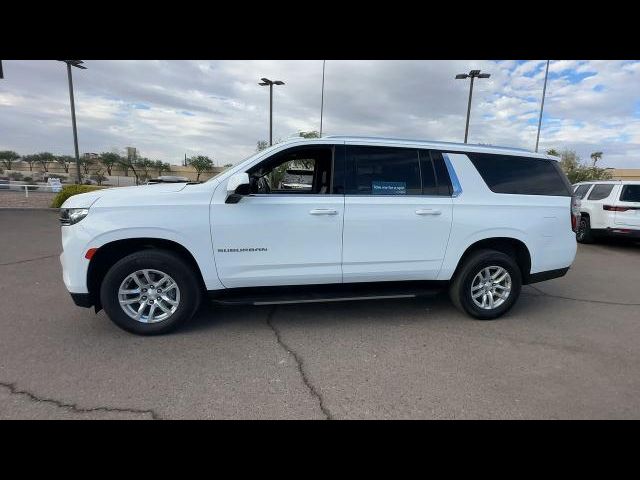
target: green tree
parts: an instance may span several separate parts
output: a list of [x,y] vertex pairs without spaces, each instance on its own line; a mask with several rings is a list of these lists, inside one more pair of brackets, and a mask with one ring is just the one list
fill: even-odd
[[[565,149],[560,154],[561,159],[560,166],[565,173],[572,184],[583,181],[606,180],[611,178],[611,173],[606,169],[595,167],[595,161],[593,166],[585,165],[575,151]],[[602,152],[594,152],[598,154]]]
[[61,156],[57,156],[55,157],[55,161],[61,165],[64,169],[65,173],[69,173],[69,170],[71,163],[75,161],[75,158],[68,155],[63,155]]
[[39,163],[42,165],[44,172],[48,172],[48,165],[53,162],[56,161],[56,158],[52,153],[48,152],[42,152],[36,155],[37,161]]
[[153,161],[145,157],[138,157],[135,162],[137,169],[137,173],[138,173],[137,177],[139,181],[146,181],[151,178],[150,171],[154,168],[155,164]]
[[129,169],[133,172],[135,179],[136,185],[140,184],[139,183],[139,173],[137,167],[137,158],[135,157],[121,156],[119,161],[119,165],[120,165],[124,172],[125,176],[128,176]]
[[84,156],[80,158],[80,164],[82,168],[85,175],[88,175],[91,167],[92,166],[97,162],[95,160],[87,156]]
[[269,147],[267,140],[260,140],[257,142],[257,146],[256,151],[259,152]]
[[320,135],[318,131],[312,131],[306,132],[300,131],[299,134],[300,137],[307,138],[320,138]]
[[99,167],[89,178],[97,182],[100,187],[104,181],[108,178],[104,175],[104,171],[102,167]]
[[21,160],[29,165],[29,170],[33,172],[33,166],[34,164],[39,162],[39,159],[37,155],[33,154],[29,155],[27,155],[21,158]]
[[12,170],[12,163],[18,160],[21,157],[14,151],[0,151],[0,161],[4,166],[8,170]]
[[213,161],[209,157],[200,155],[192,157],[188,160],[188,164],[192,166],[196,170],[197,174],[196,181],[199,181],[200,174],[204,172],[209,171],[213,168]]
[[160,160],[156,160],[154,163],[154,167],[158,173],[158,177],[162,175],[162,172],[170,172],[171,170],[171,166],[169,163],[163,162]]
[[100,154],[100,161],[106,169],[108,175],[111,175],[113,167],[121,163],[121,157],[118,153],[112,152],[104,152]]
[[560,156],[560,154],[554,149],[550,149],[549,151],[548,149],[546,153],[549,155],[556,156]]

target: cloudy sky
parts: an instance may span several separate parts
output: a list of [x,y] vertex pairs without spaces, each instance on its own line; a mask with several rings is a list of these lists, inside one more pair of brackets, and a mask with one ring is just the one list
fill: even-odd
[[[204,154],[213,158],[217,165],[236,162],[254,152],[257,140],[268,139],[268,89],[257,85],[261,77],[284,80],[287,85],[274,88],[274,139],[288,137],[299,131],[319,130],[321,94],[322,61],[86,61],[87,70],[73,69],[80,152],[103,152],[135,145],[144,156],[179,164],[184,155]],[[454,80],[455,74],[478,68],[491,74],[491,79],[475,81],[469,142],[534,149],[545,61],[328,61],[326,66],[324,134],[353,134],[453,141],[463,141],[469,81]],[[602,167],[640,168],[640,61],[555,61],[551,62],[541,137],[541,149],[575,149],[586,161],[592,151],[604,151]],[[72,154],[73,148],[67,81],[64,65],[54,61],[3,61],[5,78],[0,81],[0,150],[12,149],[21,154],[50,151],[56,154]]]

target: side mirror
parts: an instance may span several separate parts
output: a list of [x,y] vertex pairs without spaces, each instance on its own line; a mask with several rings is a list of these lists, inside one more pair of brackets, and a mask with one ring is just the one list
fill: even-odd
[[226,203],[238,203],[242,197],[242,196],[250,194],[250,184],[249,175],[245,172],[237,173],[230,177],[227,183],[227,194]]

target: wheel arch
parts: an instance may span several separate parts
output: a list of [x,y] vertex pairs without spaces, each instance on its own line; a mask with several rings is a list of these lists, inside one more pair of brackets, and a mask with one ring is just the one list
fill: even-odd
[[531,267],[531,254],[529,248],[522,240],[511,237],[502,237],[490,237],[479,240],[469,245],[460,258],[452,277],[454,278],[468,257],[474,252],[480,250],[487,249],[499,251],[513,257],[520,268],[522,276],[522,285],[529,283]]
[[138,237],[110,241],[97,249],[90,261],[87,272],[87,286],[90,298],[97,313],[102,307],[99,293],[102,280],[111,266],[121,259],[133,253],[148,249],[161,249],[173,252],[193,268],[202,289],[206,290],[202,272],[194,256],[186,247],[175,241],[162,238],[150,237]]

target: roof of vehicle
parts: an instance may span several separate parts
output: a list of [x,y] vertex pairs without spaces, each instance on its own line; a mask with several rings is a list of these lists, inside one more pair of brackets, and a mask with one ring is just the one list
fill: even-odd
[[[384,143],[388,144],[409,145],[435,149],[446,151],[477,152],[504,154],[510,154],[518,156],[525,156],[544,159],[552,159],[556,160],[559,158],[540,153],[536,153],[525,149],[513,147],[505,147],[489,145],[482,145],[413,139],[385,137],[357,136],[330,135],[328,136],[323,136],[322,139],[338,140],[350,142]],[[312,142],[320,139],[307,139],[295,137],[285,141],[284,143],[299,141],[307,141]]]
[[626,184],[640,184],[640,181],[636,180],[616,180],[613,179],[609,180],[602,180],[584,181],[578,182],[572,185],[575,186],[585,184],[612,184],[610,183],[619,184],[619,183]]

